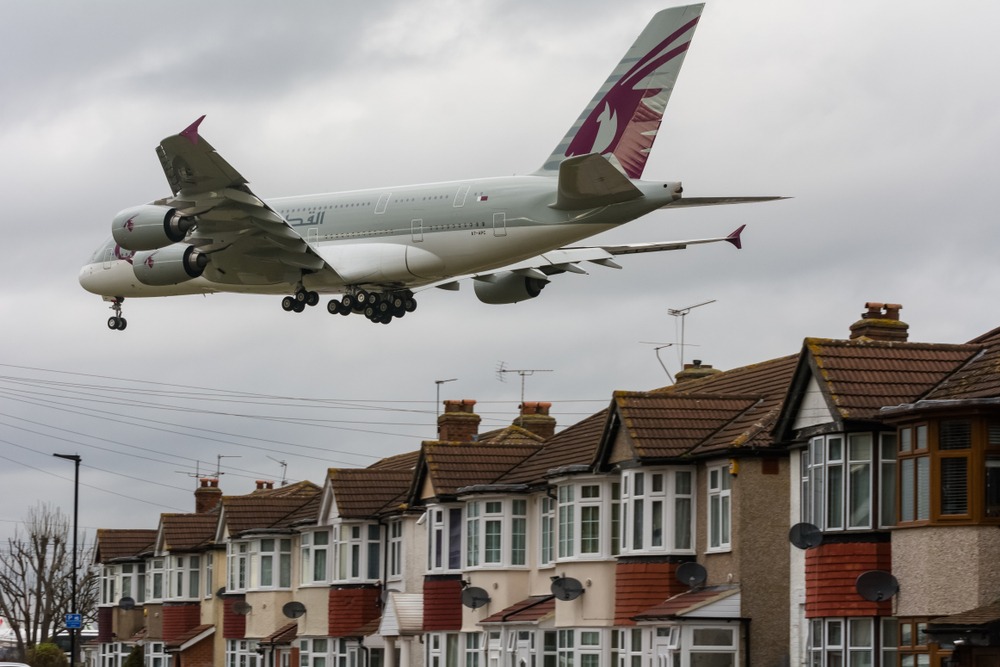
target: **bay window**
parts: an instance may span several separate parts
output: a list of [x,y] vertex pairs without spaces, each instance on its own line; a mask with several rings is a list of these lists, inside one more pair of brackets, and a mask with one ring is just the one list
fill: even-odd
[[301,583],[306,585],[327,583],[329,579],[328,568],[328,562],[330,534],[328,529],[308,532],[302,532],[300,539],[300,571]]
[[428,528],[428,570],[433,573],[450,572],[460,571],[462,564],[462,515],[463,511],[461,507],[453,507],[431,506],[426,513]]
[[808,658],[806,664],[810,667],[839,667],[846,665],[853,667],[867,667],[876,664],[876,656],[880,656],[881,665],[895,665],[898,631],[896,618],[881,618],[858,617],[854,618],[816,618],[809,621],[809,639],[807,648]]
[[201,592],[201,557],[196,555],[178,555],[169,557],[169,570],[168,575],[170,583],[170,590],[169,599],[197,599]]
[[165,592],[165,559],[161,557],[154,558],[149,561],[147,583],[147,591],[146,600],[152,602],[162,602]]
[[227,592],[245,592],[248,584],[250,553],[250,547],[247,541],[229,542],[227,546],[227,559],[228,571]]
[[547,495],[541,498],[539,506],[540,510],[540,557],[539,561],[541,566],[548,566],[554,563],[555,516],[555,508],[556,504],[555,500]]
[[258,588],[291,588],[291,538],[285,538],[275,539],[269,538],[259,540],[259,575]]
[[862,530],[892,526],[895,522],[895,491],[896,441],[895,434],[885,433],[860,432],[829,434],[812,438],[801,454],[801,498],[802,520],[813,524],[825,531]]
[[627,470],[622,472],[621,503],[622,553],[629,554],[682,552],[693,553],[693,472],[689,469],[664,469],[660,470]]
[[358,581],[375,581],[381,578],[380,566],[381,558],[381,526],[376,523],[360,523],[356,524],[342,524],[334,526],[334,539],[337,552],[334,580],[339,582]]
[[466,567],[522,566],[526,564],[527,501],[522,498],[471,500],[465,504],[465,545]]

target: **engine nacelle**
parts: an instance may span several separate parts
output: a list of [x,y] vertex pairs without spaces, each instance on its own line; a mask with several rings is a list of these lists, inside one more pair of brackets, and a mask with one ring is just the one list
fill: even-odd
[[152,286],[162,286],[179,284],[201,276],[209,261],[208,255],[187,244],[178,244],[150,251],[137,252],[132,259],[133,271],[137,279],[144,284]]
[[112,224],[112,235],[117,244],[123,248],[135,251],[158,249],[184,240],[187,233],[196,223],[196,218],[182,216],[173,208],[148,204],[128,208],[118,213],[114,218]]
[[479,280],[473,280],[476,297],[482,302],[490,304],[509,304],[537,297],[548,282],[537,278],[528,277],[511,272],[502,272],[495,275],[491,282]]

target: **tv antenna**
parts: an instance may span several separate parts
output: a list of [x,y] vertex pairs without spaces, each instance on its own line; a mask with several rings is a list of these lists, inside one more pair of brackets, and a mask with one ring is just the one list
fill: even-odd
[[713,299],[708,301],[677,309],[668,309],[668,314],[676,317],[680,317],[680,325],[681,329],[680,340],[680,363],[682,370],[684,367],[685,330],[685,318],[693,309],[716,302],[717,300]]
[[553,372],[551,369],[507,369],[504,361],[499,361],[496,372],[497,379],[502,382],[506,382],[505,374],[510,373],[517,373],[521,379],[521,405],[524,405],[525,395],[525,378],[536,373]]
[[660,356],[660,350],[673,346],[676,343],[666,343],[647,341],[639,341],[640,344],[653,345],[655,354],[658,361],[670,380],[671,384],[675,383],[674,379]]
[[267,458],[277,463],[281,466],[282,470],[280,486],[287,486],[287,480],[286,476],[287,470],[287,461],[279,460],[269,455],[266,455]]
[[221,460],[224,458],[240,458],[240,455],[217,455],[217,465],[216,476],[217,478],[224,474],[221,470]]
[[436,417],[440,416],[441,399],[440,401],[441,386],[446,383],[456,381],[458,378],[451,378],[449,379],[435,380],[436,388]]

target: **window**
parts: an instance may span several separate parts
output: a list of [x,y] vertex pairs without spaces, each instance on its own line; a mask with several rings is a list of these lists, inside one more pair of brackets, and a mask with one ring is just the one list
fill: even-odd
[[464,667],[482,667],[482,645],[483,633],[463,633],[465,638]]
[[521,566],[526,564],[527,512],[527,501],[523,499],[505,499],[501,500],[477,500],[466,502],[466,521],[465,550],[467,567],[493,567],[506,565]]
[[731,548],[731,475],[727,466],[716,466],[708,469],[709,534],[708,547],[710,551],[725,551]]
[[165,667],[168,663],[168,658],[162,642],[146,642],[144,649],[144,667]]
[[[258,642],[255,640],[226,640],[226,667],[262,667],[262,662],[261,657],[256,651]],[[315,667],[325,667],[320,664]]]
[[388,577],[391,579],[397,579],[402,577],[403,571],[403,522],[398,520],[388,523],[389,539],[388,568]]
[[291,539],[287,538],[274,539],[266,538],[259,541],[259,588],[289,588],[291,584]]
[[951,645],[949,644],[947,649],[930,639],[926,632],[928,618],[912,618],[898,619],[898,646],[899,664],[903,667],[927,667],[946,664],[945,660],[951,653]]
[[328,561],[330,532],[324,530],[312,532],[303,532],[300,538],[300,569],[301,583],[308,585],[328,582]]
[[200,556],[186,556],[181,555],[169,557],[170,566],[169,574],[170,586],[170,599],[197,599],[201,592],[201,581],[200,576],[201,560]]
[[147,578],[147,583],[148,589],[146,597],[147,601],[154,602],[163,601],[165,590],[164,584],[165,580],[165,558],[154,558],[149,561],[149,575]]
[[334,580],[339,582],[356,581],[375,581],[381,578],[380,566],[381,526],[376,523],[360,523],[356,524],[341,524],[333,527],[336,552],[336,566]]
[[447,572],[460,570],[462,565],[462,507],[432,507],[427,510],[428,524],[428,568],[430,572]]
[[540,565],[543,566],[551,565],[554,561],[554,541],[555,500],[546,495],[541,498],[540,506]]
[[426,638],[426,657],[425,666],[430,667],[459,667],[459,633],[427,633]]
[[119,566],[111,565],[102,565],[101,570],[100,582],[101,588],[101,604],[115,605],[119,599],[117,589]]
[[895,435],[860,432],[847,434],[840,433],[814,437],[801,455],[801,496],[802,520],[813,524],[825,531],[844,530],[864,530],[895,524]]
[[869,618],[827,618],[809,620],[808,665],[812,667],[869,667],[875,664],[875,655],[881,656],[881,665],[896,665],[895,658],[898,633],[896,619],[888,618],[877,619]]
[[622,473],[621,500],[622,553],[661,553],[676,552],[689,553],[693,551],[693,518],[692,471],[688,469],[669,470],[627,470]]
[[572,557],[575,553],[575,541],[574,537],[575,519],[574,487],[570,485],[559,486],[558,493],[558,514],[559,518],[558,535],[558,558],[564,558]]
[[605,638],[608,632],[617,633],[621,631],[589,628],[546,630],[542,632],[542,667],[603,667]]

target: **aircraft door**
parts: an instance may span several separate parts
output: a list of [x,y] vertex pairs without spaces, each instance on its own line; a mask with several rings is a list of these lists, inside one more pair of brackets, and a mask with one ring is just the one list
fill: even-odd
[[423,219],[413,219],[411,222],[411,234],[413,242],[423,242]]
[[319,240],[319,231],[317,227],[312,227],[307,230],[306,241],[311,245],[315,245]]
[[462,184],[459,188],[456,194],[453,205],[454,208],[459,208],[464,207],[466,200],[470,187],[468,184]]
[[495,237],[505,237],[507,234],[505,212],[493,213],[493,228]]

